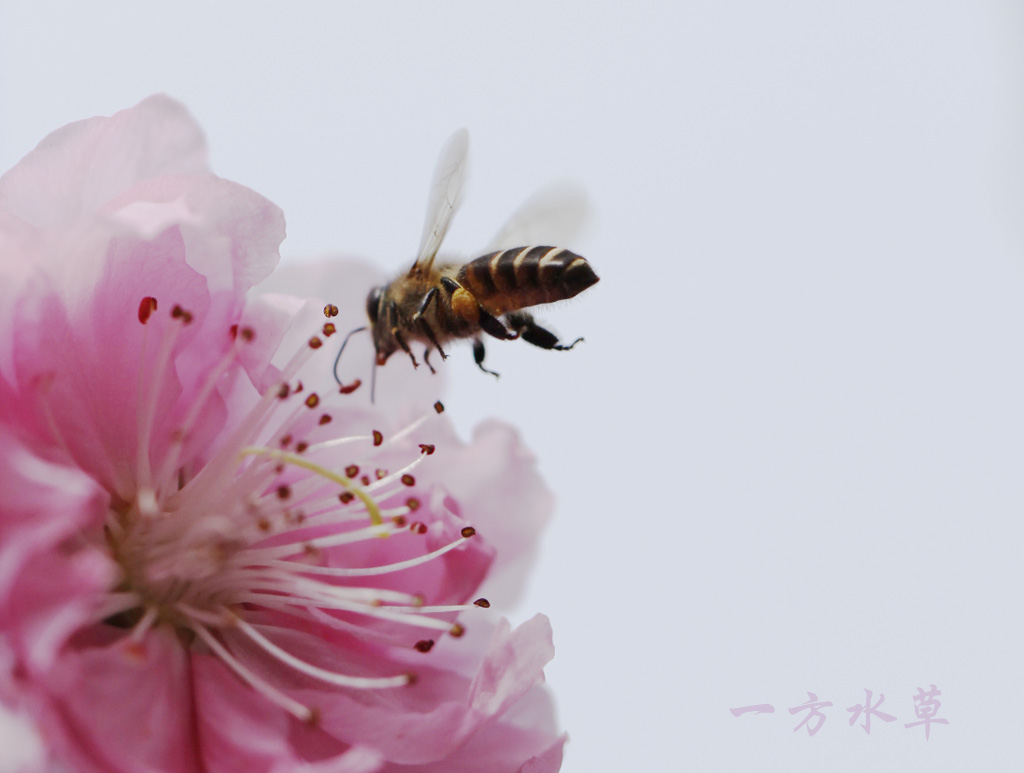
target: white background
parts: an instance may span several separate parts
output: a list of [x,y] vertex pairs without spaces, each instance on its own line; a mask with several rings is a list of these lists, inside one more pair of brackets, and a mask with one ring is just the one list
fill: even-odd
[[[469,126],[473,143],[469,188],[447,246],[471,257],[527,195],[551,179],[574,178],[588,190],[598,212],[592,229],[570,247],[589,257],[603,281],[577,300],[539,315],[567,338],[585,334],[587,342],[568,355],[494,342],[488,356],[501,381],[477,373],[467,346],[448,362],[447,406],[462,429],[491,414],[518,424],[560,501],[530,592],[513,617],[544,611],[553,618],[558,653],[548,672],[570,740],[564,769],[570,773],[635,770],[1010,770],[1020,765],[1022,463],[1024,459],[1024,10],[1013,2],[708,2],[668,3],[253,4],[5,3],[0,7],[0,167],[7,169],[51,130],[71,120],[117,111],[161,90],[183,100],[207,131],[215,171],[252,187],[282,206],[288,218],[287,261],[339,253],[368,257],[390,273],[409,263],[417,244],[434,156],[454,127]],[[805,702],[809,691],[834,704],[821,731],[810,739],[786,709]],[[949,726],[915,727],[911,695],[935,683]],[[873,721],[871,735],[849,725],[847,708],[863,701],[866,687],[898,721]],[[734,718],[729,707],[771,702],[775,714]]]

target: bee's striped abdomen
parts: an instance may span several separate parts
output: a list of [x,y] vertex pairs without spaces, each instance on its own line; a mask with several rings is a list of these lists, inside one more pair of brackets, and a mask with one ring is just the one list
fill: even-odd
[[475,259],[461,267],[457,275],[457,281],[471,292],[484,309],[494,315],[500,315],[517,309],[571,298],[596,283],[599,279],[585,259],[567,249],[545,246],[532,247],[526,246],[487,254]]

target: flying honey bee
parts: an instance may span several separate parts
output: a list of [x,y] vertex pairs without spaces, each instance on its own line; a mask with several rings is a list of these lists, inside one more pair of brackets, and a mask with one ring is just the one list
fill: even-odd
[[475,364],[484,372],[499,375],[484,367],[485,351],[483,333],[501,340],[521,339],[542,349],[569,350],[583,338],[564,345],[555,334],[538,325],[526,308],[572,298],[600,280],[584,258],[562,247],[526,245],[499,250],[514,236],[528,233],[531,220],[555,217],[556,213],[542,211],[548,202],[535,200],[520,211],[492,243],[493,250],[466,263],[434,262],[460,200],[468,147],[468,132],[462,128],[449,138],[439,156],[429,197],[427,215],[417,258],[409,270],[385,285],[372,288],[365,303],[375,350],[375,365],[382,365],[398,350],[405,351],[416,368],[419,364],[410,345],[417,342],[425,344],[423,359],[432,372],[436,372],[428,357],[433,349],[444,359],[448,358],[442,345],[458,339],[472,339]]

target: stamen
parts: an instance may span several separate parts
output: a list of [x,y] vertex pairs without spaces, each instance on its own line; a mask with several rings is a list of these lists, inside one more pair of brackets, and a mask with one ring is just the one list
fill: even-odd
[[261,648],[287,665],[300,672],[337,686],[362,689],[384,688],[405,686],[410,682],[407,673],[391,677],[362,677],[350,676],[327,670],[308,663],[292,655],[270,641],[244,620],[236,617],[236,626]]
[[[214,368],[207,374],[195,398],[191,403],[180,428],[177,438],[178,442],[173,443],[158,476],[157,481],[170,481],[173,472],[177,467],[187,437],[222,377],[236,360],[240,347],[234,343],[225,353]],[[253,330],[242,327],[240,339],[244,342],[251,342],[254,337]]]
[[[234,658],[201,623],[195,622],[191,628],[229,668],[258,692],[303,722],[310,722],[316,714],[312,709],[292,699],[257,675]],[[179,605],[180,610],[189,615],[188,609]]]
[[143,616],[132,630],[129,639],[136,643],[141,642],[145,635],[156,620],[158,615],[158,609],[154,606],[149,606]]
[[[162,332],[161,343],[155,358],[155,363],[152,370],[145,368],[145,349],[143,349],[137,383],[137,392],[139,399],[136,409],[137,428],[136,467],[138,484],[145,487],[152,487],[151,462],[149,456],[153,427],[156,417],[156,409],[167,368],[172,359],[173,348],[182,326],[173,324],[165,327]],[[145,325],[143,333],[143,348],[147,342],[149,326]],[[175,312],[182,308],[176,305]],[[184,310],[176,316],[181,317]]]
[[[296,573],[313,574],[338,577],[351,577],[374,576],[398,571],[427,563],[447,553],[463,544],[469,537],[465,536],[431,552],[399,562],[369,567],[350,568],[342,567],[329,567],[309,565],[301,565],[294,562],[275,559],[261,562],[268,566],[293,569]],[[321,542],[317,541],[318,546],[325,547]]]
[[362,490],[353,486],[350,479],[337,475],[331,471],[296,454],[280,450],[256,447],[246,447],[241,450],[239,456],[255,455],[281,460],[293,465],[313,472],[337,483],[353,493],[361,500],[366,507],[372,523],[378,525],[383,523],[378,506],[371,497]]

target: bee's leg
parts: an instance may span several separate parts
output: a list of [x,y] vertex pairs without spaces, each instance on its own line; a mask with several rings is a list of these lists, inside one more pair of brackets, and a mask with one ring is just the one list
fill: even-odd
[[473,354],[476,365],[484,372],[499,378],[501,376],[496,372],[489,370],[482,365],[485,357],[485,348],[482,340],[476,337],[473,342]]
[[514,331],[525,341],[537,347],[549,350],[570,350],[578,343],[584,340],[581,336],[568,345],[560,344],[557,336],[546,329],[538,325],[530,314],[525,312],[514,312],[506,315],[505,320]]
[[479,323],[482,330],[492,336],[501,340],[513,340],[519,336],[519,333],[509,330],[500,320],[481,308],[479,311]]
[[414,368],[418,368],[419,364],[404,337],[398,328],[393,328],[392,334],[396,341],[404,352],[411,358]]
[[436,371],[429,361],[430,346],[429,346],[424,349],[424,353],[423,358],[425,363],[431,371],[431,374],[436,374]]
[[[434,287],[425,295],[418,310],[413,316],[413,323],[417,325],[428,339],[438,351],[443,360],[447,359],[447,355],[440,345],[433,331],[424,315],[432,302],[436,305],[438,296],[438,288]],[[435,371],[431,368],[432,373]]]
[[389,315],[388,319],[392,322],[391,335],[405,353],[411,358],[414,368],[418,368],[419,363],[417,361],[399,328],[393,324],[398,318],[397,304],[393,301],[388,305]]

